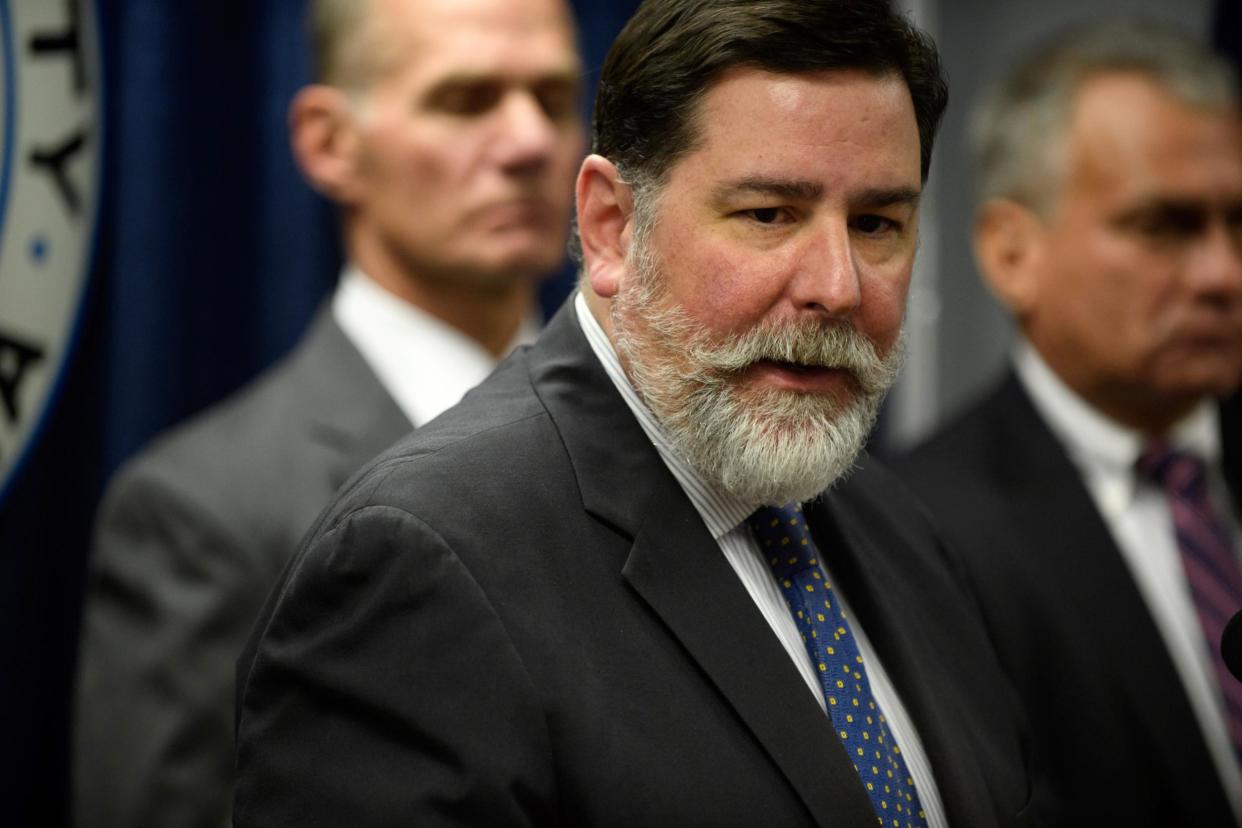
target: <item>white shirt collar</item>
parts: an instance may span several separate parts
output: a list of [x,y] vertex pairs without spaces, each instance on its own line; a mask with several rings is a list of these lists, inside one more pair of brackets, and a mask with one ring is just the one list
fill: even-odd
[[717,542],[740,524],[758,507],[758,503],[750,504],[711,485],[675,451],[666,432],[640,398],[626,376],[611,342],[591,312],[580,290],[574,297],[574,308],[581,328],[595,354],[644,431],[702,518],[710,533]]
[[[414,425],[421,426],[458,402],[465,393],[487,377],[498,361],[486,348],[451,325],[390,293],[354,266],[347,264],[332,300],[334,318],[374,372],[383,386]],[[532,341],[537,336],[538,324],[533,315],[525,320],[506,353],[519,345]]]
[[[1133,497],[1136,478],[1134,472],[1135,464],[1146,446],[1146,437],[1138,431],[1119,424],[1090,405],[1060,379],[1028,342],[1022,341],[1018,345],[1014,360],[1015,370],[1038,412],[1067,450],[1075,464],[1101,486],[1106,500],[1128,503]],[[1172,428],[1169,435],[1169,445],[1195,453],[1210,465],[1218,462],[1221,450],[1218,425],[1219,413],[1210,400],[1205,400]]]

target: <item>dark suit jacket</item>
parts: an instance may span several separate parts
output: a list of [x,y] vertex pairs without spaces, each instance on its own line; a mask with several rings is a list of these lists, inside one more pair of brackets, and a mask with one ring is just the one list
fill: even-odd
[[[1176,670],[1129,569],[1068,455],[1037,413],[1016,377],[1011,374],[996,392],[897,465],[963,558],[983,607],[1002,662],[1021,692],[1054,787],[1065,797],[1073,825],[1182,826],[1225,826],[1235,824]],[[1237,493],[1239,418],[1227,409],[1226,453]]]
[[75,770],[79,826],[220,826],[228,821],[232,778],[233,685],[236,659],[267,592],[318,513],[352,472],[411,428],[408,421],[325,309],[293,352],[245,390],[158,439],[118,473],[101,507],[90,565],[77,697]]
[[[563,309],[533,348],[512,358],[454,409],[377,459],[338,496],[281,578],[239,663],[237,825],[645,825],[875,826],[875,814],[828,719],[591,351],[570,308]],[[819,543],[918,725],[953,826],[1029,825],[1022,812],[1030,796],[1023,725],[976,614],[919,511],[884,472],[869,464],[812,510]]]

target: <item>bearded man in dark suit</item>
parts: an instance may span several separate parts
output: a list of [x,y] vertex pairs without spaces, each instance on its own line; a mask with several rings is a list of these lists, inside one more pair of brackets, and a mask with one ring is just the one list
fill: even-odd
[[582,286],[531,348],[512,357],[452,411],[369,464],[323,515],[271,596],[239,665],[237,825],[471,825],[1032,825],[1035,790],[1025,758],[1025,726],[954,564],[917,507],[882,469],[868,461],[850,475],[899,356],[900,327],[917,238],[919,199],[946,93],[934,47],[883,0],[826,3],[668,0],[644,3],[616,41],[602,70],[592,153],[578,172]]
[[983,189],[974,238],[981,271],[1012,314],[1022,334],[1011,371],[996,390],[904,460],[901,468],[966,561],[1003,663],[1024,698],[1044,761],[1075,825],[1225,826],[1242,824],[1242,685],[1225,670],[1218,646],[1225,622],[1242,607],[1242,413],[1235,395],[1242,380],[1242,128],[1235,81],[1225,64],[1182,35],[1145,25],[1110,24],[1062,34],[1033,54],[1004,81],[978,114],[975,152]]
[[220,826],[228,822],[232,782],[233,677],[237,657],[264,598],[314,518],[349,475],[395,440],[455,403],[518,343],[534,339],[537,284],[564,259],[574,173],[581,159],[580,66],[570,12],[562,0],[320,0],[309,5],[319,81],[300,90],[289,110],[292,149],[309,183],[338,205],[348,261],[337,290],[292,354],[244,390],[160,438],[121,471],[105,495],[92,549],[77,700],[75,767],[78,823],[83,826]]

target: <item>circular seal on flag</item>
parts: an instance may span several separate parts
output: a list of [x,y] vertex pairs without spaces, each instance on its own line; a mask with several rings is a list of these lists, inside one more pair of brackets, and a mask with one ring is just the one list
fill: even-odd
[[0,0],[0,496],[1,500],[45,422],[74,343],[91,264],[98,208],[101,150],[101,79],[95,10],[90,0]]

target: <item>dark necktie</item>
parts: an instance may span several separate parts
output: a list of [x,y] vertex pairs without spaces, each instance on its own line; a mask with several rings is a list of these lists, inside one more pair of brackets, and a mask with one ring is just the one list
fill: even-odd
[[1230,674],[1224,662],[1219,645],[1225,626],[1235,612],[1242,608],[1242,570],[1234,554],[1228,528],[1217,514],[1209,497],[1204,464],[1198,456],[1157,445],[1149,449],[1139,461],[1138,468],[1162,485],[1168,501],[1179,552],[1224,702],[1225,717],[1235,750],[1242,758],[1242,684]]
[[800,505],[795,503],[780,507],[761,507],[747,520],[780,586],[817,673],[832,722],[869,795],[880,825],[901,828],[915,828],[927,824],[913,781],[881,711],[872,694],[863,660],[850,628],[819,563],[819,555]]

